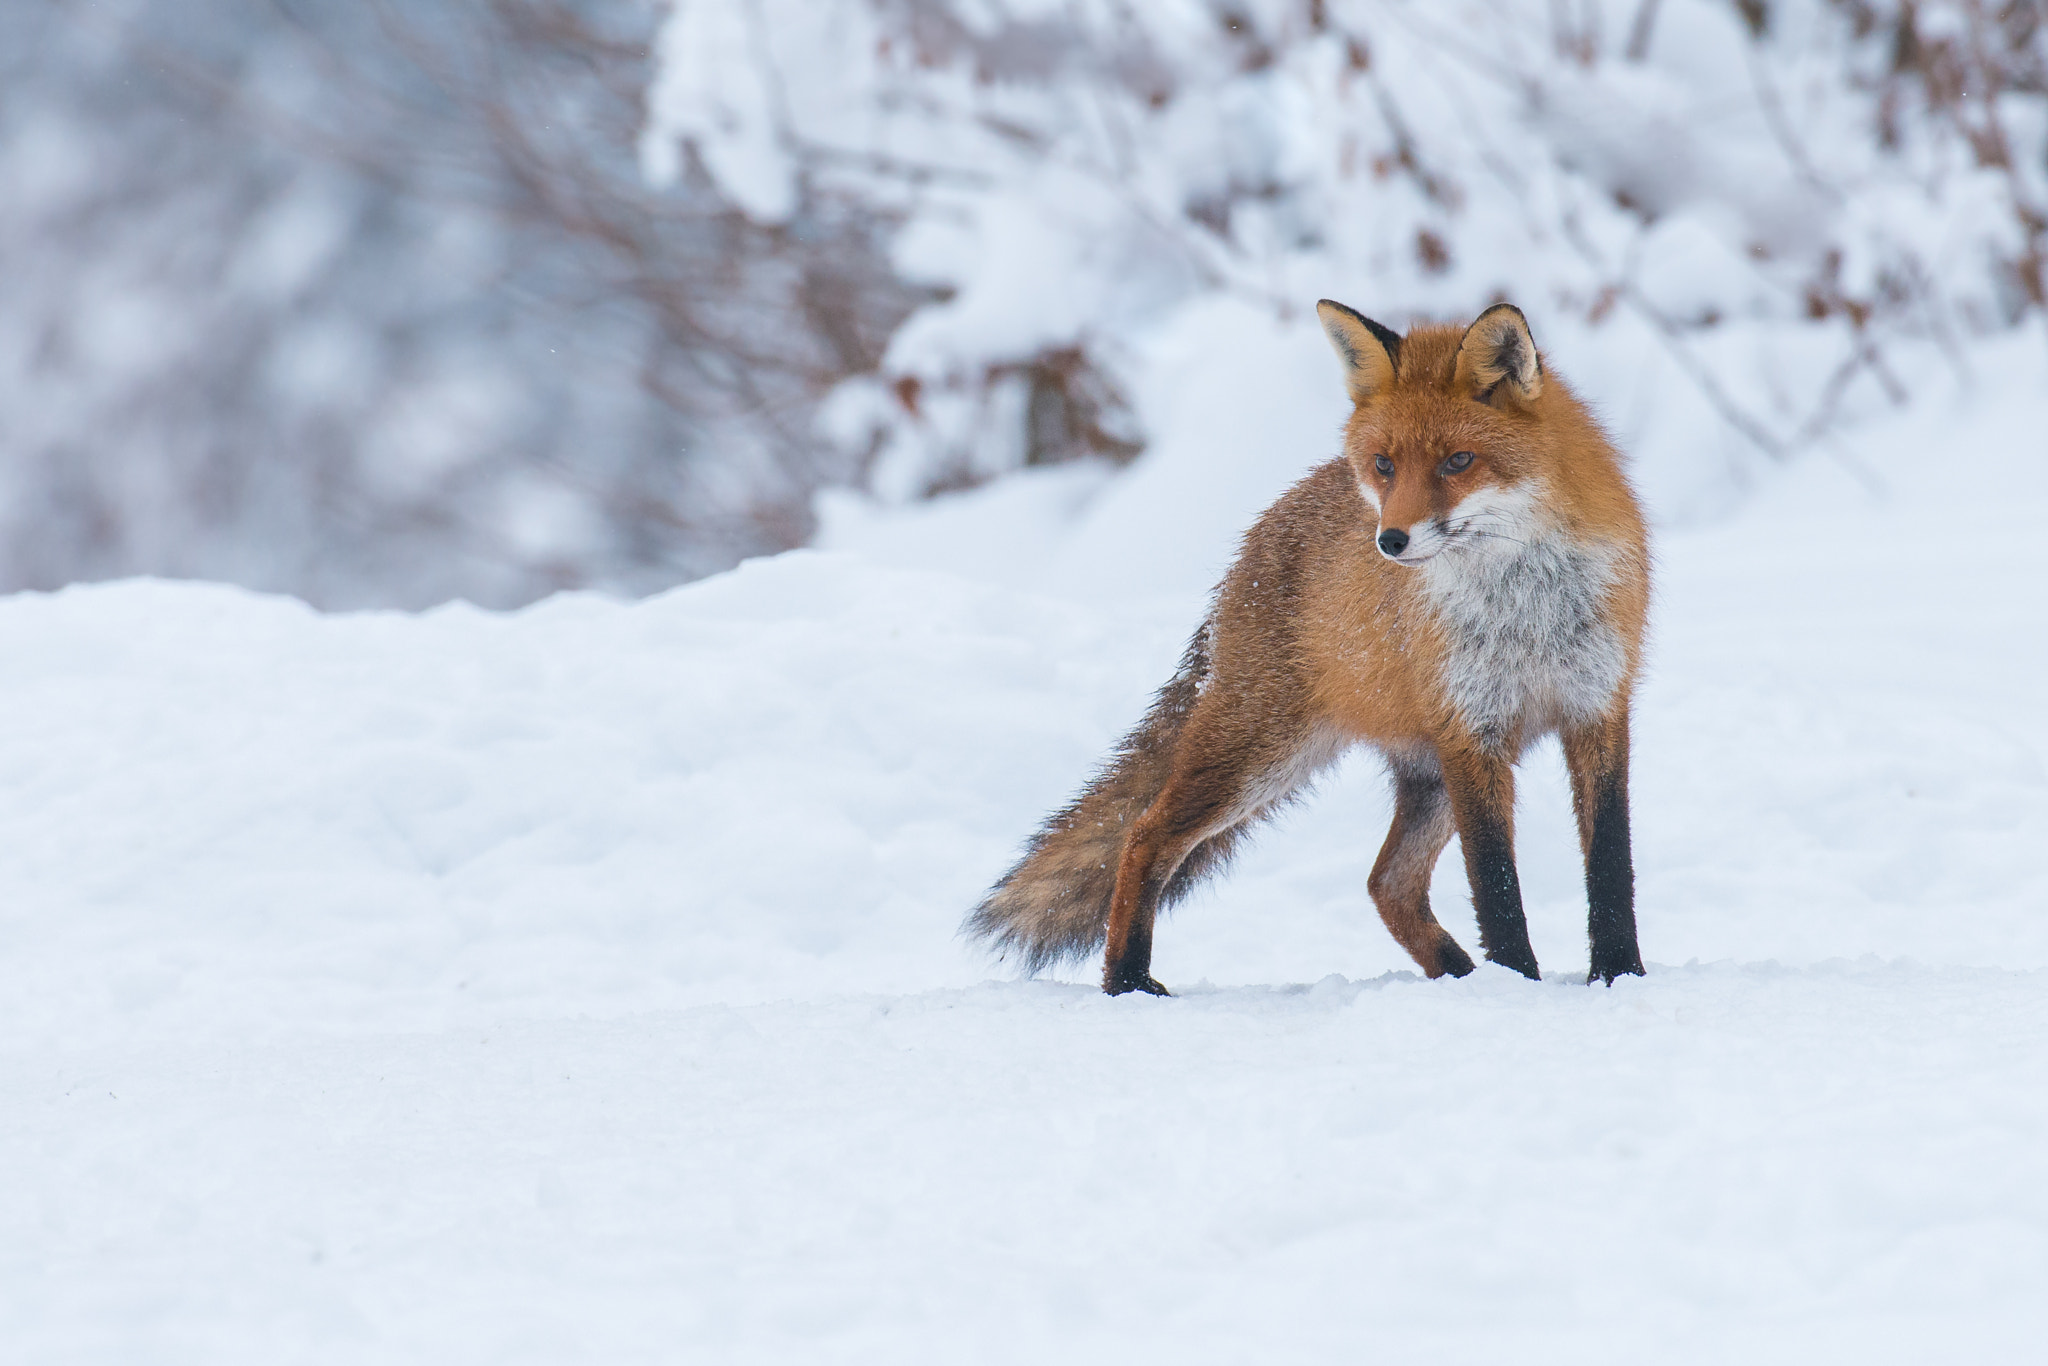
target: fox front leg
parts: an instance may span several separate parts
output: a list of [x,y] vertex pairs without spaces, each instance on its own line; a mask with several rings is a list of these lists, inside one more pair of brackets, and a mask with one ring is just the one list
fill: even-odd
[[1485,958],[1536,980],[1542,979],[1528,934],[1513,851],[1514,778],[1511,765],[1504,758],[1477,747],[1465,747],[1440,753],[1444,782],[1464,856]]
[[1617,975],[1643,975],[1634,909],[1634,891],[1628,797],[1629,717],[1625,704],[1595,724],[1567,731],[1563,736],[1584,860],[1589,912],[1588,926],[1590,957],[1589,982],[1599,980],[1611,985]]

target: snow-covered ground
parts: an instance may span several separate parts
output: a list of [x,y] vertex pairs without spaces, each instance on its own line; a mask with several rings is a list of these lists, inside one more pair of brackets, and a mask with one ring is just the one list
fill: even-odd
[[[1162,681],[1248,512],[1329,450],[1336,377],[1326,358],[1247,432],[1199,408],[1125,477],[1049,471],[908,515],[832,509],[827,544],[634,604],[566,596],[522,612],[336,616],[222,587],[128,583],[0,600],[0,1355],[17,1362],[1373,1360],[1655,1362],[2021,1360],[2048,1323],[2048,547],[2039,338],[1983,353],[1975,392],[1927,402],[1769,479],[1727,520],[1662,536],[1654,666],[1640,700],[1634,804],[1646,978],[1587,989],[1576,851],[1554,752],[1525,765],[1519,851],[1544,984],[1486,967],[1466,981],[1421,982],[1377,922],[1363,885],[1388,809],[1374,765],[1355,762],[1161,929],[1156,969],[1177,998],[1102,998],[1087,979],[1015,982],[953,936],[961,914]],[[1438,913],[1470,945],[1474,936],[1455,853],[1437,879]]]

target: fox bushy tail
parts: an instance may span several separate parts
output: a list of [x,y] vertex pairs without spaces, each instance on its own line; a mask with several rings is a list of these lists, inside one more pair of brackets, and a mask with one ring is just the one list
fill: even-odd
[[[1088,954],[1103,945],[1125,832],[1156,799],[1168,779],[1180,734],[1208,676],[1210,627],[1206,622],[1193,636],[1173,677],[1158,693],[1143,720],[1119,744],[1098,774],[1072,802],[1049,817],[1029,842],[1021,859],[992,889],[964,923],[963,933],[987,940],[1002,958],[1014,960],[1029,973]],[[1190,852],[1160,896],[1161,911],[1176,901],[1203,877],[1226,864],[1241,833],[1241,825],[1214,835]]]

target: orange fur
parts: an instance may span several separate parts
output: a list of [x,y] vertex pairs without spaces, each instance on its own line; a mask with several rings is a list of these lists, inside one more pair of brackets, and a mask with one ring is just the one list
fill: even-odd
[[1421,326],[1402,338],[1327,300],[1320,308],[1355,404],[1340,457],[1314,470],[1253,525],[1178,673],[1099,779],[1041,829],[1025,856],[971,916],[968,928],[1020,953],[1030,968],[1104,943],[1104,989],[1165,991],[1149,972],[1155,914],[1227,857],[1246,830],[1352,745],[1368,743],[1386,755],[1396,780],[1396,819],[1367,884],[1390,931],[1429,976],[1470,971],[1471,957],[1435,920],[1428,906],[1429,873],[1452,831],[1460,834],[1487,957],[1536,976],[1512,857],[1513,765],[1531,740],[1558,732],[1564,741],[1587,864],[1591,977],[1639,973],[1627,824],[1628,716],[1650,593],[1645,525],[1617,453],[1571,390],[1545,368],[1518,310],[1496,305],[1468,328]]

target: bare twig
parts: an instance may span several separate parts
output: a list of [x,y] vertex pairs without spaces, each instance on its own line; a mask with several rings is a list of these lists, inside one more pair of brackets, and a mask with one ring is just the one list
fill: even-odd
[[1652,42],[1660,0],[1640,0],[1630,30],[1624,54],[1626,59],[1633,63],[1642,63],[1647,59]]

